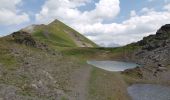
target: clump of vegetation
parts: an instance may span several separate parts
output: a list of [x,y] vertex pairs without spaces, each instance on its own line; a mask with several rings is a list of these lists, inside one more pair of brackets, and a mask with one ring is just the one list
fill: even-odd
[[122,72],[122,74],[127,75],[131,77],[138,78],[142,79],[143,77],[142,71],[141,71],[140,67],[137,67],[133,69],[128,69]]
[[35,47],[36,46],[36,42],[33,38],[30,33],[25,32],[21,31],[17,31],[19,32],[15,32],[12,34],[12,38],[13,37],[15,42],[22,44],[24,44],[28,46],[32,46]]
[[63,97],[62,95],[61,100],[69,100],[64,96]]
[[92,72],[91,73],[91,77],[89,83],[89,100],[129,100],[129,98],[125,91],[126,91],[126,83],[125,83],[123,78],[121,77],[120,77],[119,73],[108,72],[97,68],[93,68]]
[[0,47],[0,64],[7,69],[11,69],[9,70],[14,69],[17,67],[17,61],[15,57],[11,54],[9,46],[9,43],[2,39],[0,42],[1,42]]

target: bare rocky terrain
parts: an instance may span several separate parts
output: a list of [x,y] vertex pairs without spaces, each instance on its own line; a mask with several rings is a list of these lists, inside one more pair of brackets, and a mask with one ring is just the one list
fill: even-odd
[[[140,47],[139,49],[135,50],[132,57],[131,56],[132,61],[134,61],[142,65],[144,67],[139,67],[134,70],[132,70],[132,72],[136,72],[140,78],[141,78],[152,81],[156,81],[156,83],[169,84],[170,86],[170,76],[169,78],[170,71],[170,25],[168,24],[163,26],[157,31],[156,35],[151,35],[147,37],[146,37],[142,40],[132,45],[136,45]],[[130,73],[129,70],[127,70],[127,73]]]

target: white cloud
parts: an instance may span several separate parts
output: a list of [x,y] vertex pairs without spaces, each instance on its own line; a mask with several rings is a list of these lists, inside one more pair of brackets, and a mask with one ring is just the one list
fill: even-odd
[[41,12],[38,14],[36,14],[36,19],[41,22],[42,22],[43,19],[46,23],[53,20],[57,18],[67,23],[72,23],[89,24],[103,21],[106,18],[113,18],[118,14],[120,9],[119,4],[119,0],[101,0],[97,3],[96,4],[96,8],[90,11],[87,11],[83,12],[77,9],[79,8],[76,8],[82,5],[82,4],[86,4],[86,2],[90,2],[91,0],[56,0],[47,0],[43,7],[42,8]]
[[170,11],[170,3],[166,5],[165,4],[164,9]]
[[93,10],[87,13],[87,15],[89,15],[94,18],[97,19],[95,18],[100,18],[98,19],[103,18],[113,18],[118,14],[120,10],[119,5],[119,0],[100,0],[99,3],[96,3],[96,8]]
[[[109,44],[109,42],[113,42],[117,44],[124,45],[133,42],[137,41],[150,34],[155,34],[157,30],[158,29],[163,25],[169,23],[170,23],[170,13],[166,11],[162,12],[152,12],[144,14],[145,15],[131,17],[131,18],[121,23],[103,24],[96,24],[84,26],[77,26],[77,29],[81,31],[83,33],[88,33],[90,34],[85,34],[91,39],[97,42],[98,43],[102,43]],[[81,29],[82,27],[82,31]]]
[[133,17],[137,15],[135,10],[133,10],[130,12],[130,16]]
[[153,8],[149,8],[146,7],[142,8],[143,9],[139,12],[142,13],[147,13],[154,12],[154,9]]
[[1,0],[0,3],[0,9],[5,9],[12,10],[16,10],[16,5],[20,3],[22,1],[20,0],[11,0],[13,1],[9,0]]
[[97,3],[94,5],[96,5],[95,9],[94,9],[90,11],[85,11],[83,12],[78,9],[81,5],[86,5],[86,2],[90,2],[92,0],[47,0],[45,4],[43,6],[41,12],[36,15],[36,17],[37,21],[42,22],[46,22],[46,23],[55,19],[59,19],[59,20],[63,21],[69,25],[85,35],[89,38],[96,42],[96,43],[106,45],[116,44],[123,45],[133,42],[137,41],[150,34],[154,34],[158,28],[164,24],[170,23],[170,13],[167,9],[161,12],[155,11],[154,9],[144,8],[139,11],[140,15],[137,14],[136,11],[131,11],[130,16],[131,14],[130,18],[120,23],[116,23],[104,24],[103,21],[109,19],[113,19],[119,14],[120,10],[119,4],[119,0],[101,0]]
[[25,13],[22,12],[18,9],[17,8],[18,5],[22,3],[22,1],[20,0],[0,0],[0,25],[7,25],[18,24],[29,21],[29,16]]

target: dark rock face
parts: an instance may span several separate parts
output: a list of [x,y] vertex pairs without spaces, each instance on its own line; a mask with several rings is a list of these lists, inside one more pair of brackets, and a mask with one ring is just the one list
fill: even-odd
[[158,48],[167,46],[170,42],[170,24],[166,24],[168,25],[163,26],[157,31],[156,35],[151,35],[147,37],[143,38],[143,40],[139,41],[137,44],[140,46],[142,46],[142,49],[145,50],[150,51],[154,50]]
[[19,32],[15,32],[12,34],[12,38],[13,37],[15,42],[22,44],[24,44],[28,46],[36,47],[36,41],[31,37],[33,36],[29,35],[31,34],[23,31],[17,31]]
[[[153,79],[153,77],[158,77],[162,75],[167,72],[170,72],[170,69],[169,71],[168,66],[170,66],[170,24],[166,24],[168,25],[163,26],[157,31],[156,35],[151,35],[147,37],[143,38],[144,39],[136,43],[136,45],[140,46],[140,49],[136,50],[133,55],[135,55],[132,58],[133,60],[143,65],[145,67],[141,68],[144,69],[144,72],[141,73],[145,74],[144,73],[148,75],[144,75],[146,79],[147,78]],[[168,81],[167,79],[166,81]],[[160,74],[161,73],[163,74]],[[148,77],[149,75],[149,78]]]
[[139,61],[143,64],[153,64],[157,66],[160,64],[167,65],[169,65],[170,63],[169,64],[170,58],[170,25],[168,24],[164,26],[163,26],[157,31],[156,35],[151,35],[147,37],[146,37],[142,40],[137,43],[140,47],[141,45],[141,49],[139,50],[135,53],[135,57],[139,59]]
[[24,31],[17,31],[19,32],[14,32],[12,35],[13,40],[17,43],[27,45],[25,46],[30,46],[36,48],[46,51],[51,54],[54,55],[59,55],[57,54],[56,53],[53,49],[50,49],[46,43],[43,43],[35,39],[30,35],[32,34]]

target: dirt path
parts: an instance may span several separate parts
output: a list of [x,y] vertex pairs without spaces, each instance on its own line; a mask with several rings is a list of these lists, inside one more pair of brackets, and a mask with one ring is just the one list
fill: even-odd
[[74,90],[74,95],[76,96],[76,100],[87,100],[88,90],[88,83],[89,81],[92,68],[88,66],[84,66],[80,68],[81,69],[76,70],[73,76],[72,75],[72,80],[74,87],[73,92]]

